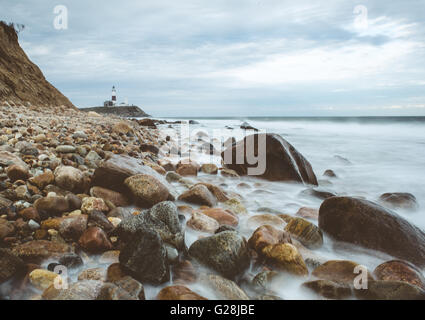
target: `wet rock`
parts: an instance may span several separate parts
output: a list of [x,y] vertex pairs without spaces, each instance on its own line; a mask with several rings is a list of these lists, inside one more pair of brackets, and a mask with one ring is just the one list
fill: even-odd
[[35,287],[40,290],[44,290],[46,289],[53,284],[55,280],[58,276],[58,274],[47,270],[41,269],[37,269],[32,271],[29,275],[29,277],[31,284]]
[[86,250],[93,253],[97,253],[113,249],[112,248],[112,245],[108,237],[105,232],[101,229],[97,227],[89,227],[83,234],[80,238],[78,242],[81,247]]
[[379,201],[385,206],[396,209],[407,209],[414,210],[418,208],[419,206],[414,195],[409,193],[384,193],[379,197]]
[[286,225],[285,230],[292,236],[299,241],[306,247],[311,249],[315,249],[320,248],[323,244],[323,237],[322,233],[319,228],[310,222],[302,218],[294,218]]
[[214,164],[204,164],[201,166],[201,170],[203,173],[210,174],[217,174],[218,172],[218,167]]
[[101,268],[93,268],[89,269],[86,269],[79,273],[78,278],[79,281],[86,280],[96,280],[105,281],[106,279],[106,270],[105,270]]
[[311,208],[306,207],[302,207],[297,211],[296,215],[306,219],[309,219],[318,220],[319,214],[319,210]]
[[156,204],[165,201],[169,198],[169,191],[166,186],[162,184],[159,180],[154,177],[149,175],[139,174],[140,175],[133,176],[126,179],[124,183],[131,191],[137,202],[144,207],[151,207]]
[[33,263],[38,263],[46,259],[59,257],[65,253],[70,252],[71,248],[67,244],[49,241],[43,240],[34,240],[21,244],[17,246],[12,249],[12,253],[14,254],[26,262]]
[[126,196],[121,193],[115,191],[100,187],[95,186],[90,189],[90,194],[92,197],[101,198],[104,200],[112,202],[116,207],[124,207],[130,205],[130,201],[128,200]]
[[48,216],[57,215],[61,214],[68,211],[69,209],[69,205],[67,200],[62,196],[50,196],[42,198],[41,198],[35,201],[34,206],[40,214],[47,214]]
[[184,249],[184,234],[179,220],[177,208],[173,202],[166,201],[156,205],[150,209],[136,216],[124,219],[114,232],[118,235],[121,240],[125,242],[129,242],[133,235],[140,229],[146,228],[154,230],[158,233],[163,241],[172,245],[179,249]]
[[[261,146],[265,146],[265,170],[262,174],[260,168],[253,173],[259,173],[259,177],[274,181],[293,181],[308,184],[317,185],[317,179],[310,164],[295,148],[279,135],[275,134],[256,134],[247,137],[227,149],[222,153],[222,157],[227,168],[235,170],[240,175],[252,174],[253,168],[257,167],[257,164],[250,165],[247,159],[245,150],[251,150],[252,154],[262,153]],[[238,159],[238,156],[244,160],[244,164],[237,164],[233,159]]]
[[217,199],[214,196],[208,189],[208,188],[203,185],[196,185],[191,188],[179,196],[178,200],[184,201],[190,203],[201,205],[204,205],[212,207],[217,203]]
[[127,208],[118,207],[113,209],[107,214],[108,219],[109,218],[113,217],[114,218],[118,218],[122,220],[129,218],[133,216],[131,209]]
[[425,290],[425,280],[421,272],[416,268],[412,265],[404,261],[392,260],[383,263],[376,267],[374,274],[377,280],[394,281],[400,281],[415,285]]
[[171,183],[172,182],[177,182],[181,180],[182,178],[182,176],[181,176],[175,172],[171,171],[170,171],[168,172],[167,172],[166,176],[166,180]]
[[100,198],[91,197],[87,197],[82,200],[82,202],[81,209],[82,213],[89,215],[93,213],[94,211],[107,212],[109,211],[109,207],[105,204],[104,200]]
[[245,292],[233,281],[222,277],[218,275],[208,274],[210,275],[201,275],[199,281],[200,283],[205,285],[214,290],[215,293],[218,299],[223,300],[249,300],[249,298]]
[[0,248],[0,284],[10,279],[15,276],[19,275],[23,275],[26,269],[26,267],[23,261],[8,249]]
[[200,183],[195,184],[198,185],[202,185],[206,186],[211,193],[215,196],[218,202],[224,202],[228,200],[230,200],[229,199],[223,190],[219,187],[215,185],[207,183],[202,182]]
[[224,202],[223,205],[225,208],[229,210],[233,213],[237,215],[243,215],[248,213],[247,210],[240,200],[235,198],[233,198]]
[[201,209],[202,214],[206,215],[211,218],[212,218],[218,222],[221,226],[226,225],[232,226],[235,227],[237,226],[239,222],[237,217],[230,213],[220,208],[210,208],[206,209]]
[[222,168],[220,171],[221,175],[226,177],[237,178],[239,177],[239,174],[234,170],[227,168]]
[[125,290],[112,283],[105,283],[102,287],[99,294],[97,298],[97,300],[104,300],[108,301],[115,300],[138,300],[137,297],[132,296]]
[[72,211],[81,209],[82,204],[82,200],[77,196],[71,193],[65,196],[65,198],[68,202],[69,208],[69,210],[73,210]]
[[29,178],[29,173],[27,168],[17,165],[12,165],[8,167],[6,171],[8,178],[13,182],[17,181],[18,180],[25,180]]
[[240,126],[241,129],[249,130],[253,130],[257,131],[259,130],[253,127],[247,122],[243,122]]
[[67,217],[61,221],[58,230],[61,236],[65,239],[76,241],[79,239],[87,228],[88,218],[86,215],[78,215],[80,216],[72,217]]
[[324,200],[328,198],[336,196],[335,195],[335,194],[330,192],[314,188],[308,188],[310,189],[303,190],[301,193],[301,195],[311,196],[319,199]]
[[379,281],[372,280],[368,282],[368,288],[364,289],[354,290],[356,297],[360,299],[373,300],[425,300],[425,291],[419,287],[410,284],[405,282],[395,281]]
[[279,275],[279,273],[274,271],[270,271],[269,270],[260,272],[253,278],[252,282],[252,286],[256,292],[268,292],[270,289],[271,283],[274,278]]
[[61,153],[72,153],[76,152],[76,148],[74,146],[70,145],[61,145],[56,147],[56,152]]
[[180,285],[176,285],[172,286],[166,287],[159,292],[157,296],[157,300],[207,300],[207,299],[194,292],[188,288]]
[[303,276],[308,275],[308,270],[305,262],[295,246],[289,243],[278,243],[280,244],[269,245],[263,248],[261,252],[267,261],[267,262],[276,267],[282,270],[286,271],[295,275]]
[[326,200],[322,203],[319,212],[319,228],[337,240],[359,245],[371,249],[381,251],[400,259],[406,260],[421,267],[425,266],[425,236],[424,232],[395,213],[367,200],[345,197],[334,197]]
[[120,279],[113,282],[115,285],[129,293],[131,297],[134,297],[140,300],[145,300],[145,296],[144,289],[143,285],[138,281],[129,276],[125,276]]
[[250,259],[247,247],[246,240],[235,232],[230,231],[226,231],[215,235],[197,240],[193,243],[189,249],[189,254],[203,264],[213,269],[227,277],[232,278],[240,274],[249,267]]
[[247,221],[247,225],[251,228],[257,228],[263,225],[270,225],[280,229],[284,228],[286,224],[284,220],[275,215],[269,214],[260,214],[262,215],[257,215],[250,217]]
[[281,243],[292,243],[291,236],[290,238],[289,234],[281,230],[277,229],[272,226],[268,225],[263,225],[256,229],[251,237],[248,242],[249,247],[251,248],[259,254],[262,254],[262,250],[269,245],[273,245]]
[[75,253],[69,253],[62,255],[59,260],[59,264],[66,266],[66,267],[71,269],[73,268],[77,268],[83,265],[84,264],[82,258],[78,255]]
[[176,283],[191,283],[196,281],[197,277],[197,273],[191,262],[188,260],[183,260],[179,262],[178,262],[174,265],[172,270],[173,274],[173,282]]
[[108,219],[105,215],[105,214],[100,211],[95,210],[90,214],[89,219],[89,226],[96,226],[104,230],[104,231],[108,233],[115,229],[114,225],[108,220]]
[[327,280],[313,280],[315,281],[304,282],[303,286],[313,291],[317,294],[325,298],[330,299],[344,299],[348,298],[352,296],[352,292],[351,287],[346,284]]
[[30,183],[31,183],[36,186],[41,190],[42,190],[48,185],[53,183],[55,178],[53,173],[50,171],[45,171],[45,172],[29,179]]
[[80,281],[70,284],[69,288],[60,290],[59,290],[58,294],[51,300],[96,300],[100,293],[100,291],[103,285],[103,281],[89,280]]
[[152,230],[142,228],[137,230],[133,236],[131,241],[127,243],[125,247],[121,250],[119,258],[121,267],[127,273],[143,283],[145,282],[155,284],[160,284],[168,281],[170,276],[169,273],[169,267],[167,259],[167,252],[158,233]]
[[36,209],[33,207],[29,207],[19,211],[19,216],[23,217],[26,220],[32,220],[40,222],[40,216],[38,213],[37,209]]
[[196,165],[191,163],[187,163],[185,164],[181,164],[177,167],[176,172],[178,174],[182,176],[197,176],[199,168],[198,165]]
[[332,178],[336,178],[337,176],[333,170],[327,169],[329,170],[326,170],[323,174],[323,176],[331,177]]
[[[355,278],[360,274],[355,272],[359,264],[352,261],[344,260],[330,260],[316,268],[312,273],[312,275],[320,279],[325,280],[335,281],[351,285],[354,283]],[[372,276],[368,271],[368,279],[373,280]]]
[[[106,161],[105,161],[96,168],[93,178],[92,185],[106,188],[126,194],[128,190],[124,183],[127,178],[140,174],[152,176],[160,181],[170,192],[174,197],[173,189],[163,177],[150,167],[142,164],[141,161],[129,156],[121,155],[113,155]],[[172,200],[170,195],[170,200]]]
[[54,172],[56,185],[61,188],[72,192],[77,193],[84,191],[85,187],[84,175],[81,171],[73,167],[69,166],[59,166]]
[[214,219],[202,213],[198,212],[194,211],[196,212],[193,212],[191,217],[187,223],[187,226],[195,230],[211,233],[214,233],[219,227],[220,226],[218,222]]

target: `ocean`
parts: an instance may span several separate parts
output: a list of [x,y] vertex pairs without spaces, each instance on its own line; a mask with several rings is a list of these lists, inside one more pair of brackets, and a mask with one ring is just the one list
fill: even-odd
[[[319,182],[320,189],[339,195],[360,197],[376,202],[381,194],[389,192],[410,192],[416,197],[419,207],[416,211],[396,210],[397,213],[425,231],[425,117],[336,117],[332,118],[276,117],[232,118],[221,117],[215,118],[192,118],[198,123],[190,126],[190,132],[203,131],[211,135],[215,129],[223,136],[212,140],[215,147],[220,148],[220,143],[233,136],[241,138],[245,132],[238,127],[245,121],[256,128],[266,132],[279,134],[294,146],[311,164]],[[248,217],[241,219],[240,230],[248,239],[255,228],[247,223],[247,219],[253,215],[260,214],[264,207],[294,216],[300,207],[319,208],[322,200],[302,193],[307,187],[299,184],[280,182],[270,182],[254,177],[242,177],[234,184],[218,176],[205,176],[200,178],[223,187],[226,191],[240,194],[249,213]],[[323,247],[313,252],[326,259],[346,259],[355,261],[365,266],[371,271],[381,263],[392,258],[381,253],[354,247],[341,247],[325,236]],[[315,297],[299,287],[303,280],[292,277],[285,277],[275,283],[275,290],[283,299],[314,299]],[[196,145],[192,139],[182,142],[192,150],[191,157],[200,163],[212,162],[220,165],[221,157],[192,152]],[[188,246],[202,234],[186,229],[186,241]],[[327,168],[336,172],[337,178],[329,178],[322,175]],[[193,288],[208,297],[214,298],[199,285]],[[238,187],[241,182],[248,184],[249,188]],[[170,121],[189,119],[163,118]]]

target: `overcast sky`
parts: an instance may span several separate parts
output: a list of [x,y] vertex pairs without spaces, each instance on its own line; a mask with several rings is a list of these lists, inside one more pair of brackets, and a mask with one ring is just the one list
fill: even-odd
[[[314,0],[180,0],[98,1],[0,0],[0,19],[26,24],[26,28],[20,35],[20,43],[29,56],[42,70],[47,79],[80,107],[100,105],[109,98],[112,85],[117,86],[119,102],[127,99],[154,116],[274,116],[383,115],[425,115],[425,0],[388,1]],[[68,10],[68,30],[54,29],[54,7],[63,4]]]

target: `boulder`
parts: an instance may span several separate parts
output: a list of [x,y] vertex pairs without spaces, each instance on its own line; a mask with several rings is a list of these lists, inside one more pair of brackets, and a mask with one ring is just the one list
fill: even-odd
[[150,175],[140,174],[138,175],[132,176],[126,179],[124,183],[129,189],[133,195],[135,199],[141,206],[149,208],[158,203],[165,201],[170,198],[169,191],[166,186],[162,184],[159,180]]
[[200,276],[199,281],[200,283],[205,285],[214,291],[215,294],[219,300],[249,300],[249,298],[245,292],[233,281],[222,277],[218,275],[209,274],[204,276],[204,274]]
[[18,180],[25,180],[29,178],[29,172],[27,167],[23,167],[18,165],[12,165],[7,168],[6,173],[9,179],[13,182],[17,181]]
[[46,259],[59,257],[66,253],[71,252],[71,247],[64,243],[55,242],[43,240],[34,240],[32,241],[26,242],[17,246],[12,249],[12,253],[14,254],[26,262],[31,263],[39,263]]
[[134,215],[128,218],[125,218],[118,226],[114,232],[124,243],[129,242],[135,233],[139,230],[145,228],[151,229],[157,232],[163,241],[170,244],[179,249],[184,249],[184,234],[179,219],[177,208],[174,203],[167,201],[158,204],[146,211],[138,215]]
[[173,201],[175,196],[175,191],[168,183],[163,176],[162,176],[149,166],[143,165],[142,161],[126,155],[112,155],[109,159],[101,163],[98,168],[96,168],[92,181],[92,186],[99,186],[127,194],[128,190],[124,183],[127,178],[140,174],[150,175],[160,181],[170,192],[170,196],[169,200]]
[[53,215],[59,215],[69,210],[69,205],[67,200],[62,196],[49,196],[42,198],[38,199],[34,202],[34,206],[40,214],[44,213],[50,216]]
[[167,252],[159,235],[156,231],[142,228],[135,232],[132,238],[121,251],[119,258],[121,268],[128,274],[143,283],[145,282],[158,285],[166,282],[170,279],[169,266],[167,258]]
[[184,201],[190,203],[201,205],[204,205],[212,207],[217,203],[217,199],[214,196],[208,189],[208,188],[203,185],[196,185],[191,188],[179,196],[178,200]]
[[393,212],[369,201],[355,198],[345,197],[335,197],[325,200],[322,204],[319,211],[319,226],[321,230],[327,233],[336,240],[343,241],[371,249],[381,251],[397,258],[408,261],[420,267],[425,267],[425,233],[421,230]]
[[289,234],[270,225],[263,225],[256,229],[252,235],[248,242],[249,247],[261,255],[264,248],[270,245],[273,245],[281,243],[292,243],[291,236],[290,238]]
[[367,289],[362,289],[354,290],[356,297],[360,299],[373,300],[425,300],[425,291],[419,287],[410,284],[406,282],[396,281],[390,281],[372,280],[368,281],[368,285]]
[[218,172],[218,167],[214,164],[204,164],[201,166],[201,170],[203,173],[210,174],[217,174]]
[[377,280],[394,281],[400,281],[408,283],[419,287],[425,290],[425,280],[420,270],[419,270],[412,265],[406,262],[397,260],[391,260],[383,263],[376,267],[374,274]]
[[82,201],[81,209],[82,213],[89,215],[95,211],[106,212],[110,211],[108,206],[107,206],[102,198],[89,197],[85,197]]
[[225,231],[209,237],[199,239],[193,243],[189,249],[189,254],[203,264],[213,269],[228,278],[232,278],[240,274],[248,268],[250,264],[250,260],[246,240],[236,232],[230,231]]
[[352,290],[350,286],[346,284],[333,281],[325,280],[313,280],[315,281],[304,282],[303,286],[315,292],[315,293],[328,299],[344,299],[349,298],[352,294]]
[[312,223],[302,218],[293,218],[286,224],[285,230],[289,233],[296,239],[302,243],[306,247],[311,249],[315,249],[320,248],[323,244],[323,237],[322,233],[318,227]]
[[279,244],[269,245],[263,248],[261,252],[264,257],[268,263],[282,270],[290,273],[295,275],[304,276],[308,275],[308,270],[306,265],[302,257],[295,246],[289,243],[277,243]]
[[101,198],[106,201],[110,201],[112,203],[117,207],[122,207],[129,206],[130,202],[128,198],[123,194],[106,188],[95,186],[90,189],[90,195],[93,197],[97,198]]
[[85,188],[85,181],[83,173],[80,170],[70,166],[60,166],[55,169],[54,173],[56,185],[62,189],[76,193],[83,192]]
[[390,208],[397,209],[407,209],[414,210],[418,208],[419,206],[417,202],[416,198],[413,194],[407,193],[383,193],[379,198],[379,202],[386,206]]
[[223,190],[219,187],[210,183],[201,182],[196,184],[197,185],[202,185],[206,186],[211,193],[216,197],[218,202],[224,202],[228,200],[230,200],[229,199]]
[[8,249],[0,248],[0,284],[10,279],[15,276],[24,274],[26,270],[26,267],[23,261]]
[[[319,266],[314,270],[313,269],[312,275],[320,279],[334,281],[352,285],[356,277],[360,274],[355,272],[356,267],[360,265],[352,261],[344,260],[330,260]],[[368,279],[373,280],[372,276],[368,271]]]
[[106,251],[112,249],[112,245],[108,237],[105,232],[101,229],[97,227],[90,227],[83,233],[78,242],[81,247],[89,252],[93,253],[97,253]]
[[191,163],[187,163],[185,164],[181,164],[177,167],[176,172],[178,174],[182,176],[197,176],[198,172],[198,166]]
[[219,208],[204,208],[206,209],[201,209],[202,214],[206,215],[211,218],[215,219],[221,226],[223,225],[227,225],[235,227],[237,226],[239,222],[237,217],[231,213],[223,209]]
[[[270,181],[291,181],[300,182],[305,184],[318,185],[317,179],[310,164],[295,148],[279,135],[275,134],[255,134],[247,137],[223,151],[221,155],[226,167],[234,170],[240,175],[255,174]],[[259,154],[263,145],[265,149],[263,155],[260,154],[260,162],[263,158],[265,162],[265,171],[261,173],[262,170],[252,170],[259,164],[249,164],[246,152],[248,150],[251,157],[255,154]],[[242,164],[237,163],[236,159],[243,159]]]
[[184,286],[179,285],[175,285],[173,286],[169,286],[164,288],[159,292],[157,296],[157,300],[207,300],[207,299],[194,292],[188,288]]
[[193,212],[191,217],[187,223],[187,226],[192,229],[196,230],[210,233],[214,233],[219,227],[220,226],[218,222],[214,219],[202,213],[198,212],[194,211],[196,212]]

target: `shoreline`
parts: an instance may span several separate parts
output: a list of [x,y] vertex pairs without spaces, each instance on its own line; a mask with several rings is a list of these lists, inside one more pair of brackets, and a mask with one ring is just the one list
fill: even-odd
[[[4,273],[0,273],[0,288],[9,285],[14,289],[3,293],[3,298],[22,299],[71,300],[75,298],[112,300],[117,299],[179,299],[184,297],[196,300],[205,298],[234,299],[281,299],[271,284],[273,277],[289,276],[298,286],[307,287],[312,291],[302,297],[317,299],[329,293],[313,277],[329,281],[345,279],[338,265],[331,264],[332,277],[326,276],[328,270],[316,271],[333,260],[322,255],[331,243],[321,231],[333,232],[319,220],[319,208],[304,208],[289,214],[264,207],[253,213],[247,203],[255,199],[264,200],[278,182],[238,175],[245,170],[237,166],[232,169],[205,162],[181,162],[195,149],[198,153],[221,159],[220,151],[208,144],[208,137],[200,134],[195,141],[183,142],[187,151],[175,152],[173,157],[163,157],[164,150],[172,150],[179,136],[170,135],[168,130],[190,120],[173,122],[153,119],[126,119],[116,116],[103,116],[92,112],[86,113],[65,108],[42,110],[38,108],[0,107],[1,120],[0,133],[0,244],[1,263],[7,262]],[[336,294],[331,298],[363,297],[347,283],[341,285],[327,283]],[[69,289],[57,289],[54,284],[56,267],[65,265],[69,269]],[[297,195],[314,191],[314,178],[309,183],[287,184],[297,190]],[[326,202],[336,195],[312,192]],[[373,267],[390,259],[385,253],[374,262]],[[408,293],[412,297],[421,297],[421,290]],[[344,267],[356,267],[357,263],[344,261]],[[422,257],[406,257],[420,264]],[[392,287],[388,285],[382,293],[388,295]],[[388,213],[383,207],[378,213],[384,216]],[[368,203],[362,203],[366,211],[371,210]],[[403,265],[404,272],[415,273]],[[407,290],[414,290],[406,284]]]

